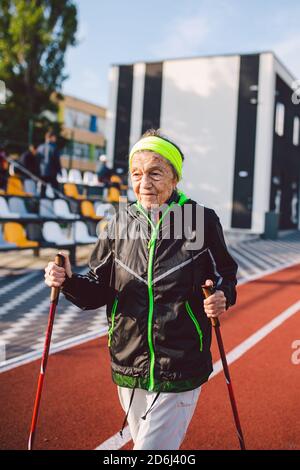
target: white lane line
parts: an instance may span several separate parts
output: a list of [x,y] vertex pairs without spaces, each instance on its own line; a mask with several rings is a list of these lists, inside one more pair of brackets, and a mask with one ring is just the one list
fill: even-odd
[[255,256],[253,256],[253,253],[249,252],[249,251],[246,246],[242,246],[241,248],[240,246],[241,252],[241,256],[245,257],[250,263],[256,267],[262,272],[267,269],[274,267],[275,266],[271,264],[263,259],[262,258],[259,252],[256,252]]
[[28,274],[23,276],[19,279],[15,281],[11,282],[8,282],[8,285],[4,286],[5,287],[0,288],[0,296],[18,287],[24,283],[39,275],[41,273],[39,272],[32,272]]
[[278,266],[279,262],[278,257],[277,259],[273,259],[271,255],[265,251],[261,251],[260,249],[251,247],[248,245],[243,245],[243,251],[245,252],[251,257],[257,260],[257,259],[261,260],[264,264],[264,269],[274,268],[274,267]]
[[28,300],[29,298],[33,296],[47,287],[44,283],[40,282],[38,284],[15,297],[10,301],[1,307],[0,314],[0,318],[7,314],[17,306]]
[[[54,323],[52,336],[51,341],[55,342],[64,329],[83,311],[74,305],[68,306],[63,313],[59,311],[59,304],[57,309],[58,309],[56,317]],[[44,336],[42,336],[36,340],[34,345],[32,345],[32,349],[39,351],[44,343]],[[46,306],[50,305],[49,304],[49,299],[46,299]]]
[[[300,311],[300,299],[289,307],[268,323],[258,330],[226,355],[227,361],[229,365],[236,361],[242,356],[249,350],[257,344],[274,330],[295,314]],[[214,364],[214,370],[210,377],[211,378],[218,374],[222,370],[222,366],[221,359]]]
[[[300,300],[299,300],[284,311],[245,340],[227,354],[226,357],[229,365],[233,363],[241,357],[257,344],[274,330],[295,314],[300,310]],[[99,445],[95,450],[118,450],[128,443],[131,439],[130,433],[126,432],[125,436],[122,439],[119,433],[116,434]],[[220,360],[213,364],[213,372],[210,377],[210,380],[222,371],[222,364]]]
[[[50,300],[48,296],[37,305],[30,309],[27,313],[23,315],[17,320],[9,327],[4,330],[0,334],[0,339],[6,343],[9,341],[27,327],[37,318],[41,315],[46,313],[49,308]],[[38,284],[34,287],[20,295],[7,304],[1,309],[0,316],[7,314],[9,310],[10,310],[26,300],[30,297],[35,294],[39,291],[47,287],[43,282],[42,284]],[[37,339],[35,345],[32,345],[32,348],[39,350],[41,346],[44,342],[44,337],[39,338],[41,339]],[[73,305],[67,309],[79,309]],[[50,288],[49,291],[50,294]]]
[[[101,328],[91,332],[81,335],[64,340],[55,344],[52,344],[50,348],[50,354],[54,354],[64,350],[69,349],[76,346],[100,337],[107,335],[108,329],[106,326],[105,328]],[[2,373],[15,368],[32,362],[42,357],[43,349],[41,349],[38,351],[29,353],[9,359],[0,363],[0,373]]]
[[119,433],[115,434],[115,435],[108,439],[96,448],[95,450],[117,450],[121,448],[131,440],[131,436],[129,428],[129,426],[126,426],[123,431],[123,437],[121,437]]
[[243,256],[242,252],[240,252],[237,248],[233,247],[231,247],[230,250],[234,259],[235,259],[242,264],[245,270],[247,270],[251,271],[255,274],[257,273],[261,273],[261,271],[258,267],[253,265],[248,259]]

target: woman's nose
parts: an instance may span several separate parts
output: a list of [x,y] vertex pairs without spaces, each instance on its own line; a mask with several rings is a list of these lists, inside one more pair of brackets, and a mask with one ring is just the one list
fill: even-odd
[[146,188],[150,188],[152,185],[151,179],[146,175],[143,175],[141,179],[141,183],[140,183],[142,187]]

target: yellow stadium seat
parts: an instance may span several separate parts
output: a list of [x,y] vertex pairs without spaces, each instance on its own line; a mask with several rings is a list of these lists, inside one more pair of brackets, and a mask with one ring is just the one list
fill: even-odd
[[79,200],[86,199],[86,197],[84,196],[79,194],[78,191],[76,184],[72,183],[65,183],[64,186],[64,192],[67,197],[73,198]]
[[92,202],[87,200],[81,203],[81,212],[84,217],[88,217],[97,220],[101,220],[102,218],[101,216],[97,216],[95,212],[94,206]]
[[7,189],[6,191],[8,195],[27,196],[32,196],[32,194],[31,193],[27,193],[24,191],[23,184],[20,178],[16,176],[9,176],[8,178],[7,185]]
[[112,175],[110,179],[110,183],[112,183],[116,184],[116,187],[110,187],[108,190],[108,197],[107,195],[108,202],[119,202],[120,194],[120,190],[121,184],[122,182],[120,177],[116,175]]
[[13,222],[9,222],[4,224],[4,232],[3,230],[4,239],[8,242],[14,243],[19,247],[33,248],[38,247],[38,242],[36,241],[31,241],[27,239],[25,230],[23,226],[21,224]]

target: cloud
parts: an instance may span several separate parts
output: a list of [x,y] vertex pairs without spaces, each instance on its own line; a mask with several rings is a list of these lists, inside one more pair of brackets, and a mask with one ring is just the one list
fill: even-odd
[[155,43],[150,52],[156,57],[165,58],[174,58],[182,56],[185,57],[197,54],[209,53],[216,45],[216,39],[221,33],[226,31],[228,21],[236,21],[239,13],[232,2],[232,0],[216,0],[212,2],[209,0],[202,0],[201,7],[196,9],[193,14],[183,15],[170,21],[164,30],[164,35],[159,42]]
[[202,46],[210,31],[210,28],[206,17],[190,17],[180,20],[176,20],[169,27],[166,35],[161,42],[157,44],[151,49],[154,56],[167,57],[176,57],[180,56],[191,55],[198,52],[200,47]]

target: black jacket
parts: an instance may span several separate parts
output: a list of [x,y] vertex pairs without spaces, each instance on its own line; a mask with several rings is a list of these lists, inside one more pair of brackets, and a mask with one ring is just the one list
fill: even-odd
[[[168,202],[168,211],[157,231],[148,219],[149,215],[138,203],[130,204],[113,217],[93,250],[90,260],[90,271],[85,275],[73,274],[72,278],[65,281],[63,291],[67,299],[84,310],[93,309],[106,305],[109,328],[108,342],[110,351],[113,382],[121,386],[165,392],[186,391],[197,387],[207,380],[212,371],[211,344],[211,324],[204,311],[201,285],[208,279],[213,279],[219,289],[224,290],[227,308],[236,302],[237,265],[227,250],[219,218],[213,210],[200,205],[175,190]],[[175,227],[176,214],[182,217],[183,236],[178,236]],[[200,236],[203,231],[203,244],[192,250],[189,242]],[[196,211],[201,215],[196,224]],[[129,237],[130,232],[135,238]]]

